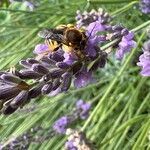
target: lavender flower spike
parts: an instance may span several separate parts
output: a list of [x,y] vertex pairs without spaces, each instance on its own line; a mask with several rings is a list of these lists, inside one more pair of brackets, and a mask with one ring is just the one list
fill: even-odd
[[150,12],[150,0],[141,0],[140,4],[140,8],[143,13],[145,14],[149,14]]
[[139,62],[136,64],[142,68],[141,75],[144,76],[150,76],[150,40],[146,42],[145,41],[143,48],[143,53],[139,58]]

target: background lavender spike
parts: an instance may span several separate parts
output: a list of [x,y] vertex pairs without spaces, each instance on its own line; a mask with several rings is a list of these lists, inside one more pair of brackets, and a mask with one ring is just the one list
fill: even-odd
[[91,108],[91,104],[87,102],[85,102],[82,100],[78,100],[76,103],[76,105],[73,112],[72,113],[61,117],[56,121],[54,122],[53,127],[52,127],[55,132],[59,134],[65,134],[65,133],[67,129],[68,128],[73,124],[74,124],[79,120],[81,119],[82,120],[88,119],[86,118],[89,116],[89,112]]
[[141,10],[144,14],[150,14],[150,1],[148,0],[141,0],[139,5]]
[[89,24],[98,20],[100,23],[105,24],[109,23],[111,20],[111,18],[107,12],[106,12],[101,8],[97,9],[99,10],[94,10],[94,9],[89,12],[86,11],[82,12],[78,10],[77,13],[77,15],[75,19],[76,19],[76,23],[78,27],[85,26],[85,27],[89,25]]

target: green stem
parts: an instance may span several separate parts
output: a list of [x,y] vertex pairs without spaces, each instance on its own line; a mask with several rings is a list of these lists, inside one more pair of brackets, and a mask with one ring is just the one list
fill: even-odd
[[146,22],[131,30],[133,32],[137,32],[142,29],[150,25],[150,20]]
[[148,133],[150,129],[150,117],[148,114],[147,117],[149,117],[149,118],[146,122],[144,126],[144,129],[143,129],[141,134],[139,136],[137,140],[134,145],[133,144],[132,150],[136,150],[140,149],[138,150],[143,149],[143,146],[146,140]]
[[[144,114],[145,115],[140,115],[133,118],[127,121],[117,129],[115,133],[113,133],[113,135],[106,140],[100,144],[100,148],[101,147],[107,143],[113,138],[126,129],[126,128],[131,126],[131,125],[144,120],[147,119],[149,119],[149,116]],[[135,150],[137,150],[136,148]]]
[[86,0],[90,3],[95,4],[118,4],[127,3],[135,1],[137,2],[140,0]]
[[126,11],[127,10],[135,4],[139,3],[137,2],[139,1],[132,1],[132,2],[128,4],[123,7],[121,7],[121,8],[117,10],[110,14],[114,17],[117,16],[121,13]]

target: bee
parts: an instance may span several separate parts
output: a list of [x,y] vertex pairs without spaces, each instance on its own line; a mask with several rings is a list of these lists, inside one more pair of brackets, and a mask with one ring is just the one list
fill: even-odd
[[81,29],[77,29],[74,25],[70,24],[66,25],[60,25],[58,26],[54,29],[47,29],[38,33],[39,36],[46,39],[45,41],[51,51],[55,51],[59,49],[60,46],[64,51],[68,53],[73,52],[74,52],[78,55],[77,56],[83,57],[83,51],[86,45],[87,39],[86,34],[85,36],[85,31]]

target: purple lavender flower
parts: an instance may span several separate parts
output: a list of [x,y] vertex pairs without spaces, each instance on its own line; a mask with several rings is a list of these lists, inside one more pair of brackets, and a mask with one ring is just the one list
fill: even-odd
[[86,69],[82,69],[80,72],[75,75],[74,84],[74,85],[76,88],[80,88],[85,86],[89,84],[94,82],[94,80],[92,76],[92,72],[87,71]]
[[145,41],[143,48],[143,53],[139,58],[139,62],[136,64],[142,68],[141,75],[144,76],[150,76],[150,40],[146,42]]
[[76,104],[76,110],[79,114],[79,117],[84,120],[85,119],[88,117],[90,109],[91,109],[91,104],[87,102],[85,102],[82,100],[78,100]]
[[62,61],[64,62],[68,64],[68,65],[72,65],[78,58],[77,57],[74,53],[69,53],[65,52],[64,54],[64,58],[66,58]]
[[90,23],[88,27],[86,28],[87,32],[87,36],[89,37],[90,36],[97,36],[95,35],[99,32],[105,31],[106,28],[105,25],[101,24],[99,21],[95,21],[95,22]]
[[73,141],[69,140],[71,141],[67,141],[65,144],[66,149],[67,147],[67,150],[78,150],[77,147],[74,146]]
[[140,8],[143,13],[145,14],[149,14],[150,12],[150,0],[141,0],[140,4]]
[[46,53],[50,50],[49,49],[47,44],[39,44],[37,45],[36,45],[34,50],[33,53],[36,54]]
[[106,29],[105,25],[101,24],[99,21],[95,21],[95,22],[89,24],[88,28],[87,26],[86,34],[88,38],[87,45],[86,43],[85,51],[86,55],[87,55],[92,58],[96,57],[97,53],[98,44],[100,44],[102,42],[106,41],[106,36],[104,35],[98,35],[96,34],[104,31],[106,30]]
[[68,117],[66,116],[64,116],[62,117],[54,123],[53,128],[53,130],[57,133],[61,134],[65,134],[68,124]]
[[132,48],[134,48],[136,46],[136,42],[133,40],[134,36],[133,32],[129,32],[127,35],[123,36],[123,37],[120,43],[119,44],[119,51],[118,49],[116,53],[116,57],[119,61],[120,60],[124,57],[125,53],[130,52]]
[[105,41],[107,39],[103,36],[95,36],[93,37],[89,37],[88,42],[87,40],[87,44],[85,48],[85,52],[88,57],[93,58],[97,57],[97,53],[100,49],[99,50],[98,44],[100,44],[100,43]]

